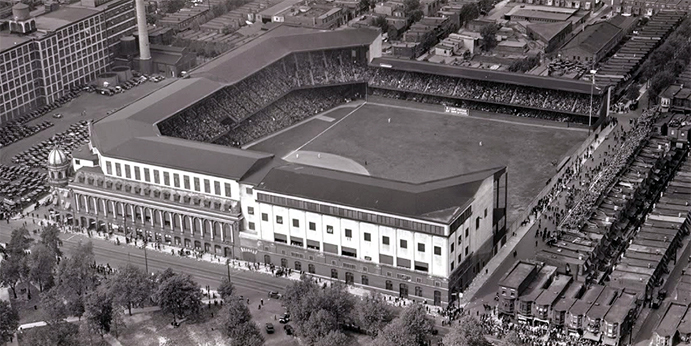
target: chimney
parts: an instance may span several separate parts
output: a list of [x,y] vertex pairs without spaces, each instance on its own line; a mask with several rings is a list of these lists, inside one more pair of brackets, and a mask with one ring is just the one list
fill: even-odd
[[145,73],[151,73],[152,69],[150,47],[146,19],[146,12],[143,0],[135,0],[137,21],[139,40],[139,50],[140,72]]

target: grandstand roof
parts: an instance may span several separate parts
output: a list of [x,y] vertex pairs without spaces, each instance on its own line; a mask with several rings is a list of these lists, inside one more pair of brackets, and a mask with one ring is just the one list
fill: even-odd
[[504,173],[505,167],[493,168],[443,179],[417,184],[390,180],[357,174],[314,167],[291,164],[273,168],[264,178],[256,189],[326,202],[403,216],[416,217],[437,222],[449,222],[466,208],[473,199],[483,180],[493,175]]
[[191,72],[194,77],[200,77],[216,81],[225,84],[235,84],[255,72],[279,60],[289,54],[294,52],[323,50],[370,45],[379,34],[379,30],[367,29],[355,29],[323,32],[301,28],[295,28],[287,26],[281,26],[250,42],[245,44],[230,52],[222,55],[209,63]]
[[[591,84],[585,81],[569,79],[547,77],[527,74],[502,71],[479,69],[417,61],[392,58],[377,58],[372,61],[372,65],[383,67],[389,67],[397,70],[401,70],[440,75],[470,79],[482,81],[487,81],[517,85],[580,93],[589,95],[591,92]],[[594,89],[595,94],[602,94],[604,90],[600,90]]]

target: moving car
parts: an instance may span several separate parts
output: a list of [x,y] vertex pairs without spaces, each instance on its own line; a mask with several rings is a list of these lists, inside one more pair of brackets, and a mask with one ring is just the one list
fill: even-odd
[[279,293],[274,291],[270,291],[268,294],[269,299],[270,298],[279,299],[283,296]]
[[58,119],[62,118],[63,116],[62,114],[58,113],[54,114],[53,113],[52,117]]

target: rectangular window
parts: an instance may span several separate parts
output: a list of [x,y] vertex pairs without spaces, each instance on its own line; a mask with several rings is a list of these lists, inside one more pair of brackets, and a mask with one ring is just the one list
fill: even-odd
[[248,228],[251,230],[255,230],[255,223],[253,222],[249,222],[248,224]]
[[125,177],[127,178],[131,178],[130,165],[126,164],[124,165],[125,173]]
[[248,207],[248,214],[250,215],[254,215],[254,207]]
[[400,242],[400,247],[404,249],[407,249],[407,240],[405,240],[401,239]]
[[253,189],[249,187],[247,187],[246,190],[246,194],[251,195],[253,194]]
[[299,227],[299,220],[297,219],[292,219],[292,223],[293,227]]
[[144,178],[146,182],[150,182],[150,170],[148,168],[144,168]]
[[163,172],[164,184],[164,185],[169,186],[170,186],[170,176],[169,172]]
[[141,174],[140,167],[136,166],[134,167],[135,179],[139,181],[141,180]]
[[434,255],[441,255],[441,247],[437,246],[435,246],[434,249]]
[[465,233],[465,234],[466,239],[469,235],[469,228],[466,228]]
[[371,240],[371,234],[369,233],[364,233],[364,240],[370,242]]
[[122,173],[121,171],[121,167],[120,163],[115,163],[116,175],[116,176],[121,177]]
[[333,226],[327,225],[326,228],[326,232],[329,234],[333,234]]
[[184,175],[183,178],[184,188],[188,190],[190,189],[190,180],[189,176]]
[[316,223],[313,222],[309,222],[309,230],[315,231],[316,229]]
[[220,182],[216,181],[214,181],[214,194],[220,196],[221,194]]
[[417,249],[418,247],[418,252],[425,252],[425,244],[421,243],[418,243]]
[[352,230],[348,229],[345,229],[345,236],[348,238],[352,238]]
[[225,195],[227,197],[231,197],[231,187],[230,183],[224,183]]
[[469,252],[469,249],[467,245],[465,248],[465,256],[468,256]]
[[154,183],[156,184],[160,184],[160,172],[157,170],[153,170],[154,179]]
[[382,244],[384,245],[388,245],[390,244],[390,240],[388,236],[383,236],[382,239]]
[[204,179],[204,192],[207,193],[211,193],[210,181],[208,179]]
[[112,175],[113,174],[112,171],[112,165],[110,161],[106,161],[106,170],[108,175]]
[[450,253],[453,253],[455,249],[454,246],[455,245],[452,241],[450,244]]
[[194,183],[195,191],[201,191],[200,183],[200,179],[198,177],[194,177]]
[[276,216],[276,223],[279,224],[283,224],[283,220],[282,216]]
[[262,221],[268,221],[268,214],[266,213],[262,213]]
[[174,173],[173,176],[173,181],[175,189],[180,187],[180,177],[178,173]]

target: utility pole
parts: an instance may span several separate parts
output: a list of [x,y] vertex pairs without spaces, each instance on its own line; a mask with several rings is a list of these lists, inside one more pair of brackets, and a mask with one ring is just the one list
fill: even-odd
[[227,270],[228,280],[230,283],[231,278],[230,271],[230,259],[227,259],[226,262]]

